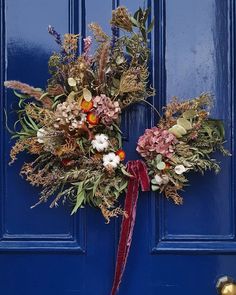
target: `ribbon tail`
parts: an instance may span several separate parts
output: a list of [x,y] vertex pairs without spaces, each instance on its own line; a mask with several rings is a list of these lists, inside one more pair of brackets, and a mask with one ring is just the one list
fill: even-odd
[[125,268],[128,254],[131,243],[132,234],[133,228],[132,224],[134,220],[133,219],[133,200],[134,196],[138,194],[138,180],[136,179],[132,179],[129,181],[128,190],[126,196],[125,205],[124,209],[127,213],[129,217],[123,217],[121,228],[120,237],[117,254],[116,265],[115,275],[112,288],[111,295],[115,295],[117,292],[119,288]]
[[121,227],[120,239],[118,246],[115,274],[111,294],[109,295],[116,295],[119,288],[126,265],[131,244],[136,217],[137,204],[139,192],[139,184],[141,184],[142,191],[147,191],[150,187],[150,182],[145,163],[142,161],[138,160],[128,162],[127,169],[130,174],[135,176],[129,180],[128,188],[125,200],[125,204],[124,209],[128,215],[128,219],[123,216]]

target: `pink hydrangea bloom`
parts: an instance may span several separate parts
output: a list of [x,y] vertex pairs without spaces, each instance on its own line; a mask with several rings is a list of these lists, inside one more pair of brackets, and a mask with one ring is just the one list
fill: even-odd
[[171,158],[173,154],[175,149],[175,145],[177,142],[175,135],[171,134],[168,130],[164,130],[157,127],[154,127],[150,129],[146,129],[144,134],[139,138],[138,142],[137,151],[145,158],[150,158],[148,159],[154,158],[157,154],[161,154],[165,157]]
[[103,94],[99,95],[101,96],[95,96],[97,97],[93,98],[93,103],[95,110],[96,115],[100,118],[102,123],[105,125],[109,126],[110,125],[117,120],[121,111],[119,104],[117,101],[113,102],[110,98]]

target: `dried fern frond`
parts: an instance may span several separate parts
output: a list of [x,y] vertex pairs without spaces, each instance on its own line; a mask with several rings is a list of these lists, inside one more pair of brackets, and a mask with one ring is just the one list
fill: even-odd
[[103,203],[102,202],[99,206],[100,209],[103,215],[106,220],[106,223],[109,224],[111,218],[121,216],[119,215],[124,216],[127,218],[128,216],[126,212],[120,207],[118,207],[114,209],[108,209],[108,207]]
[[174,202],[176,205],[180,205],[183,204],[183,198],[178,194],[178,190],[179,188],[174,187],[176,186],[167,185],[164,190],[164,194],[167,199],[171,198]]

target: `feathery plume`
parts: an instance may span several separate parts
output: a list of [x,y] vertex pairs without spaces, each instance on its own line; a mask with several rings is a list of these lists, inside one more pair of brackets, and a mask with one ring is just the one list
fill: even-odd
[[13,80],[9,81],[5,81],[4,84],[5,87],[8,88],[20,91],[21,93],[29,95],[29,96],[34,98],[39,101],[41,101],[46,108],[50,108],[52,104],[52,103],[51,99],[47,96],[43,96],[44,92],[40,89],[39,88],[35,88],[25,83],[20,82],[18,81]]

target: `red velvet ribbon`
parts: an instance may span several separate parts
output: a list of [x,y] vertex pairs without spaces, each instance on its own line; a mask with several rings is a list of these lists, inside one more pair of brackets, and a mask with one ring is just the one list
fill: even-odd
[[150,191],[150,180],[148,175],[147,168],[144,162],[140,160],[130,161],[127,164],[127,172],[133,176],[129,179],[128,188],[125,200],[125,204],[124,209],[129,217],[123,217],[121,227],[120,238],[118,246],[115,273],[111,295],[116,295],[120,285],[125,268],[131,244],[132,240],[133,231],[135,223],[136,215],[136,211],[139,189],[140,184],[142,191]]

